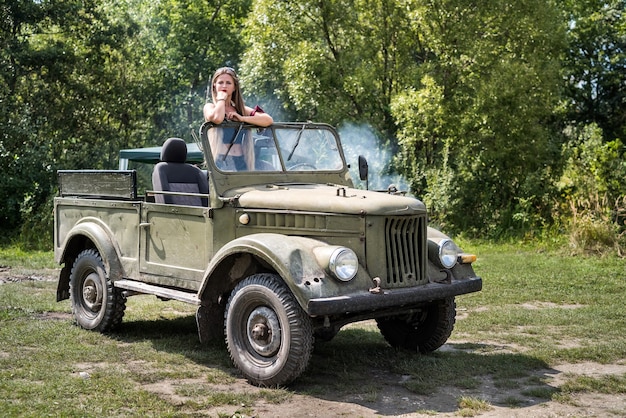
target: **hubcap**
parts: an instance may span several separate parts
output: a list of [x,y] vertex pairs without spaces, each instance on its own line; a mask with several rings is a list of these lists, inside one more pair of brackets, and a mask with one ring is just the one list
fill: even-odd
[[100,290],[99,281],[99,276],[95,273],[90,273],[85,279],[83,286],[83,297],[84,305],[89,309],[95,312],[99,311],[102,304],[102,294]]
[[248,340],[253,349],[259,354],[266,357],[272,356],[276,354],[280,348],[281,336],[280,324],[276,313],[271,309],[267,307],[258,307],[251,312],[248,318],[247,325],[247,334]]

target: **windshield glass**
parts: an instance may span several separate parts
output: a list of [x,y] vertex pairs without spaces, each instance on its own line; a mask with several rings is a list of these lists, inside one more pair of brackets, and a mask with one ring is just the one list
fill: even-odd
[[287,171],[309,172],[322,171],[342,171],[344,165],[335,133],[325,125],[309,124],[277,124],[267,128],[262,128],[236,123],[224,123],[220,125],[213,125],[208,129],[207,138],[216,167],[220,170],[229,172],[270,171],[276,172]]

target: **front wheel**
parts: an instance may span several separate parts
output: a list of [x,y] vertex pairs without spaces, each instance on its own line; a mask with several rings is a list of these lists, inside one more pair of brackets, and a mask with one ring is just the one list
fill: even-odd
[[93,249],[87,249],[80,253],[73,264],[70,276],[70,297],[72,312],[78,325],[85,329],[94,330],[105,332],[113,329],[121,323],[125,308],[126,298],[119,290],[114,287],[112,282],[107,275],[103,261],[98,252]]
[[312,353],[314,341],[312,325],[309,317],[302,309],[280,277],[274,274],[256,274],[245,279],[236,286],[229,299],[225,313],[225,326],[227,347],[234,364],[252,384],[263,386],[277,386],[286,384],[294,380],[306,369]]
[[444,344],[451,334],[455,323],[456,309],[455,301],[452,297],[433,302],[418,312],[403,316],[397,316],[377,319],[378,328],[385,339],[391,346],[426,353],[434,351]]

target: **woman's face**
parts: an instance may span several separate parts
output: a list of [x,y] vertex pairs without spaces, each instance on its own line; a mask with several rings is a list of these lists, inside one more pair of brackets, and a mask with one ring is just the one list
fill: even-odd
[[220,75],[216,79],[214,83],[214,88],[216,93],[222,91],[226,93],[230,98],[235,90],[235,83],[233,77],[230,75],[225,73]]

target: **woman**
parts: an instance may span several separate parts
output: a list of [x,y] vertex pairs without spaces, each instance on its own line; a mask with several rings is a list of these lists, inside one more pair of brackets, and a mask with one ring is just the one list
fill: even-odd
[[[213,101],[206,103],[203,110],[205,121],[219,124],[226,120],[241,122],[266,127],[273,123],[273,119],[258,106],[254,109],[246,106],[241,93],[238,78],[235,70],[229,67],[222,67],[215,72],[212,78],[211,88]],[[221,139],[214,135],[210,138],[211,148],[219,167],[224,169],[245,170],[254,168],[254,149],[251,138],[247,138],[243,131],[238,135],[234,128],[222,129]]]

